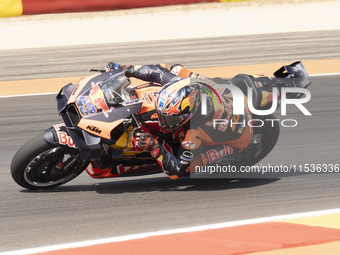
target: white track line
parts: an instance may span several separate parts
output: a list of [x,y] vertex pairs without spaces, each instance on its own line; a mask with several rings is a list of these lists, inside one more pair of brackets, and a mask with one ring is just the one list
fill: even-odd
[[[0,100],[2,98],[13,98],[18,97],[35,96],[51,95],[55,94],[56,95],[59,93],[57,92],[51,92],[47,93],[43,93],[29,94],[10,95],[4,96],[0,96]],[[340,75],[340,73],[326,73],[324,74],[313,74],[308,76],[312,77],[316,77],[329,76],[333,76]]]
[[340,73],[326,73],[324,74],[312,74],[308,76],[313,77],[329,76],[333,76],[340,75]]
[[71,243],[49,246],[35,248],[22,250],[13,251],[5,252],[0,253],[0,255],[25,255],[58,250],[65,249],[85,247],[100,244],[119,242],[157,236],[192,232],[216,229],[255,224],[298,218],[326,215],[340,213],[340,208],[326,210],[307,212],[291,214],[275,216],[259,218],[251,219],[220,223],[198,226],[183,228],[151,232],[136,234],[115,237],[93,240]]
[[19,97],[34,96],[52,95],[56,95],[59,93],[57,92],[50,92],[48,93],[43,93],[27,94],[22,94],[14,95],[0,96],[0,100],[2,98],[8,98]]

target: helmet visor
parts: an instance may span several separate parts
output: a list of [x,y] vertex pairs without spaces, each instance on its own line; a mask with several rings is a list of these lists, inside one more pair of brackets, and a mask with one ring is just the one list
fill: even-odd
[[158,114],[159,121],[161,125],[164,129],[173,129],[178,127],[184,123],[189,117],[190,114],[186,114],[178,115],[167,116],[160,114]]

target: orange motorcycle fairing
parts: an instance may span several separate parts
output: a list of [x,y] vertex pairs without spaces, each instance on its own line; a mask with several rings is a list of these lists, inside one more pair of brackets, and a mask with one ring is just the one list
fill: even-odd
[[[142,108],[139,113],[141,114],[144,113],[148,112],[155,111],[156,100],[157,100],[159,91],[162,87],[161,85],[155,84],[146,83],[138,86],[134,88],[134,92],[135,91],[138,98],[143,100],[143,103]],[[156,113],[155,118],[157,118],[157,114]]]

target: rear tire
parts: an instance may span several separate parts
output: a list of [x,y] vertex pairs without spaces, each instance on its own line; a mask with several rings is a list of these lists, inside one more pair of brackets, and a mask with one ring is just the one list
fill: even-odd
[[[80,174],[88,166],[81,160],[78,149],[66,149],[60,146],[50,144],[45,141],[42,135],[39,135],[26,143],[14,156],[11,163],[11,173],[13,178],[16,183],[25,188],[33,190],[45,189],[61,185],[71,180]],[[59,164],[62,164],[59,166],[70,165],[67,169],[55,167]]]

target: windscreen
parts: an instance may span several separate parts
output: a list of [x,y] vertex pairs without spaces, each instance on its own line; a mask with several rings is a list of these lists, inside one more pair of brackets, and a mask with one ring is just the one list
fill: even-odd
[[120,72],[110,74],[110,77],[103,81],[101,88],[104,94],[107,103],[111,105],[118,104],[125,102],[130,101],[130,99],[129,95],[126,91],[126,89],[131,83],[127,77],[126,76],[124,71],[118,71]]

